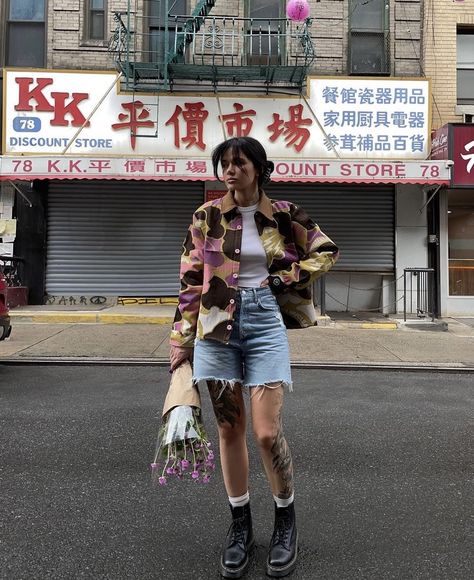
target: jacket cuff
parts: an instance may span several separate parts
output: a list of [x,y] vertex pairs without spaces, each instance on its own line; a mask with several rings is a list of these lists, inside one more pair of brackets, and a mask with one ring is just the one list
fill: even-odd
[[274,294],[280,294],[286,291],[288,289],[287,288],[282,280],[279,276],[274,276],[270,275],[268,278],[269,282],[269,285],[271,289]]
[[184,336],[178,332],[172,331],[171,336],[169,341],[171,346],[193,348],[194,344],[195,336],[193,335],[188,336]]

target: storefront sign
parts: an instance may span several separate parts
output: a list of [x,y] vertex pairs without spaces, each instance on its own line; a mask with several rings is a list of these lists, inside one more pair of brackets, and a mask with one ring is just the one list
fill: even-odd
[[452,166],[452,174],[451,187],[469,187],[474,188],[474,125],[466,124],[447,124],[435,131],[432,136],[432,146],[431,159],[435,160],[451,160]]
[[430,158],[434,160],[445,160],[449,159],[449,125],[445,125],[432,133],[432,137],[431,144],[431,153]]
[[454,162],[452,177],[452,186],[465,186],[474,187],[474,126],[470,125],[459,126],[457,125],[452,127],[452,158]]
[[429,153],[430,98],[429,81],[401,79],[310,78],[307,99],[299,97],[274,98],[237,95],[226,96],[119,94],[115,73],[33,71],[6,70],[5,75],[3,153],[10,155],[30,154],[47,155],[67,154],[100,157],[119,156],[208,159],[213,148],[225,138],[233,136],[253,136],[264,144],[270,158],[290,159],[426,159]]
[[[2,156],[0,170],[1,178],[26,180],[41,179],[92,179],[207,180],[211,181],[215,179],[210,160],[169,158],[142,158],[39,156],[26,157],[18,156]],[[402,162],[380,161],[342,161],[303,159],[294,160],[276,159],[274,172],[272,176],[272,181],[319,182],[376,182],[425,183],[448,184],[450,179],[450,173],[446,163],[442,161],[410,161]]]

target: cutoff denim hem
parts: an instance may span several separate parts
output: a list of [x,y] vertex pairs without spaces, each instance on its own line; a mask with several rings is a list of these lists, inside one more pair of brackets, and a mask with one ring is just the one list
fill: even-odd
[[[213,376],[207,377],[193,377],[193,382],[197,387],[201,387],[211,381],[222,383],[222,388],[218,398],[220,397],[223,391],[227,388],[233,390],[235,386],[239,386],[245,390],[250,391],[250,389],[267,388],[272,389],[281,386],[284,388],[288,388],[289,392],[293,392],[293,383],[278,379],[266,381],[265,383],[251,384],[242,384],[241,379],[226,379]],[[276,386],[269,386],[274,383]]]
[[277,383],[289,388],[290,393],[293,389],[287,333],[277,301],[268,287],[241,289],[237,296],[235,314],[231,336],[228,343],[224,343],[210,339],[196,340],[194,352],[194,373],[193,378],[196,383],[207,381],[219,381],[224,385],[220,395],[226,387],[234,388],[236,384],[248,389],[267,386],[271,383]]

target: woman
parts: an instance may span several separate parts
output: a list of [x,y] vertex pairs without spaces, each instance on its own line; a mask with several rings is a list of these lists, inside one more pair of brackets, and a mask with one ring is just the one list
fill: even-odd
[[338,255],[337,247],[300,208],[290,202],[269,200],[261,188],[269,181],[273,166],[260,142],[248,137],[230,139],[217,146],[212,155],[214,172],[218,180],[220,172],[229,192],[223,198],[205,203],[195,213],[184,244],[181,262],[181,290],[171,337],[171,368],[175,369],[183,360],[194,358],[194,380],[207,382],[217,421],[223,477],[230,504],[232,520],[224,545],[220,563],[221,575],[227,578],[240,578],[249,565],[249,552],[254,542],[248,490],[249,461],[246,440],[246,417],[243,388],[249,388],[253,430],[275,503],[275,526],[268,553],[267,574],[276,577],[288,575],[296,565],[297,549],[292,458],[282,429],[282,405],[285,386],[292,389],[288,341],[285,327],[303,327],[316,323],[311,297],[312,280],[332,267]]

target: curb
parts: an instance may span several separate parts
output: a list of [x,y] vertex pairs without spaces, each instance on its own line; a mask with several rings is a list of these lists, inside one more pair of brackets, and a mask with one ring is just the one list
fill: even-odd
[[42,313],[34,312],[13,312],[9,313],[12,322],[56,324],[79,323],[94,324],[100,323],[105,324],[155,324],[168,325],[172,324],[174,318],[172,316],[160,315],[122,314],[115,314],[104,312],[77,312],[73,313],[63,312],[46,312]]
[[[368,371],[399,371],[422,372],[466,373],[474,375],[474,366],[461,363],[439,363],[379,362],[367,361],[349,362],[292,361],[291,366],[295,369],[314,369]],[[163,358],[143,357],[126,358],[86,357],[60,357],[48,356],[40,357],[15,356],[11,357],[0,357],[0,364],[15,365],[87,365],[136,366],[147,365],[169,367],[169,361]]]
[[[10,311],[11,322],[43,324],[71,324],[75,323],[82,324],[147,324],[170,325],[174,322],[174,315],[133,314],[127,313],[91,312],[76,312],[26,311],[20,312]],[[317,326],[321,328],[339,328],[362,329],[385,330],[396,330],[401,326],[396,322],[333,321],[329,316],[320,316],[317,320]]]

